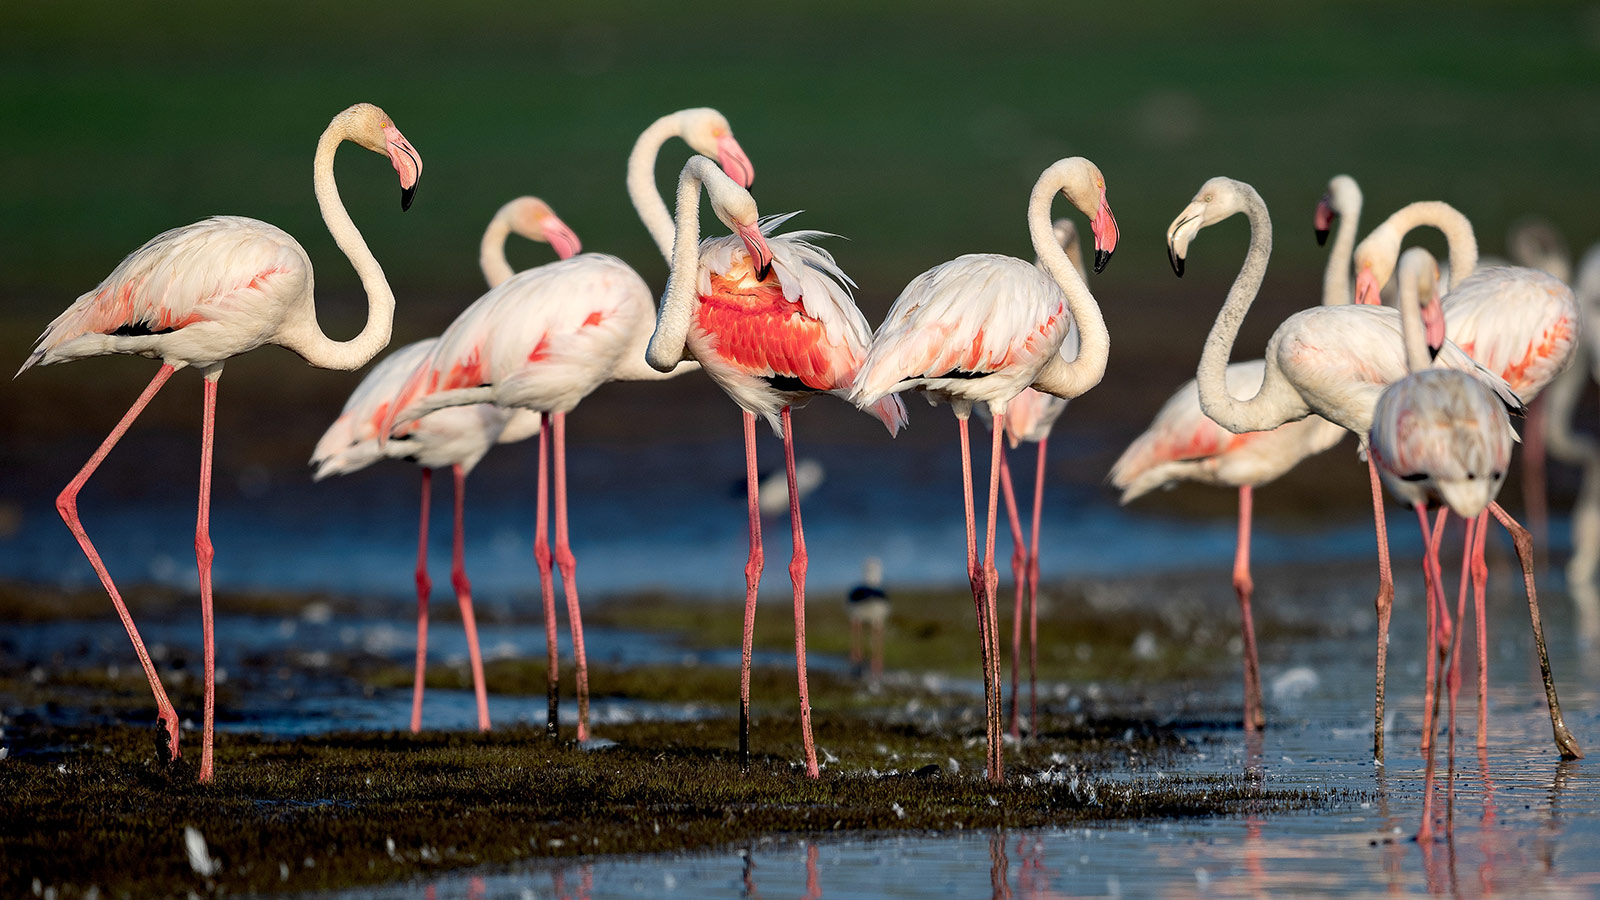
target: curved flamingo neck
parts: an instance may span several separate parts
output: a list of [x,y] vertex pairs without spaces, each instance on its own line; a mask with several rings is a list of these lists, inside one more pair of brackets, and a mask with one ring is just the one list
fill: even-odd
[[[1039,265],[1065,294],[1067,311],[1079,328],[1080,344],[1077,357],[1069,363],[1054,352],[1032,385],[1035,389],[1066,399],[1074,399],[1092,388],[1103,378],[1109,354],[1109,337],[1100,308],[1076,267],[1056,236],[1050,217],[1052,204],[1057,193],[1067,186],[1069,179],[1064,171],[1053,167],[1042,174],[1031,192],[1027,214],[1029,231]],[[1065,336],[1067,329],[1064,323],[1060,331]]]
[[1275,363],[1269,348],[1263,384],[1255,396],[1245,402],[1237,399],[1227,391],[1226,372],[1228,360],[1242,323],[1262,284],[1271,252],[1272,238],[1270,218],[1260,195],[1249,185],[1236,183],[1243,196],[1243,210],[1250,222],[1250,242],[1244,263],[1207,338],[1197,372],[1197,385],[1202,408],[1207,416],[1233,433],[1269,430],[1289,421],[1302,418],[1310,411]]
[[669,266],[673,259],[674,220],[658,190],[655,178],[655,167],[660,149],[667,140],[682,135],[681,113],[673,113],[658,119],[640,134],[628,158],[626,183],[630,198],[639,216]]
[[1423,371],[1431,367],[1431,359],[1428,349],[1422,320],[1419,294],[1415,277],[1401,277],[1398,287],[1398,304],[1401,315],[1402,333],[1408,372],[1414,373]]
[[1473,228],[1466,216],[1447,203],[1440,201],[1417,201],[1403,207],[1391,216],[1385,224],[1398,232],[1395,244],[1397,255],[1400,242],[1408,232],[1420,227],[1434,227],[1443,233],[1446,239],[1451,275],[1449,288],[1454,289],[1476,268],[1478,261],[1478,249]]
[[1363,196],[1356,188],[1340,199],[1339,219],[1333,244],[1324,274],[1322,305],[1349,305],[1353,299],[1351,280],[1352,261],[1360,215],[1363,207]]
[[365,364],[387,345],[390,339],[395,302],[394,296],[381,268],[343,205],[338,192],[333,170],[334,157],[340,143],[351,138],[349,121],[341,116],[331,122],[319,140],[314,160],[314,188],[322,216],[330,233],[359,276],[368,299],[368,318],[361,332],[348,341],[334,341],[323,333],[316,319],[313,293],[308,280],[306,315],[289,319],[277,342],[298,354],[313,366],[332,369],[353,370]]
[[484,232],[480,244],[480,268],[488,284],[492,288],[512,277],[514,271],[507,258],[505,248],[511,229],[509,204],[497,211]]
[[670,256],[670,274],[658,314],[656,327],[646,348],[645,361],[658,372],[670,372],[685,356],[687,337],[697,299],[700,230],[699,223],[700,188],[707,178],[720,178],[728,181],[728,186],[737,187],[708,159],[696,155],[685,166],[680,177],[677,198],[676,226]]

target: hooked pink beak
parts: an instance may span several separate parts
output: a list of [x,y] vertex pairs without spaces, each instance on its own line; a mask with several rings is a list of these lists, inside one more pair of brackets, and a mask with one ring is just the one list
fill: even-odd
[[1337,215],[1331,205],[1331,197],[1325,193],[1318,204],[1314,217],[1314,227],[1318,244],[1325,245],[1333,220]]
[[758,279],[764,281],[771,272],[773,256],[757,224],[738,226],[735,231],[745,245],[749,253]]
[[386,151],[395,170],[399,176],[402,192],[401,204],[403,211],[408,210],[413,200],[422,169],[422,162],[420,155],[405,137],[393,125],[387,125],[383,129],[386,145]]
[[552,247],[560,259],[565,260],[581,252],[582,246],[578,236],[561,220],[551,213],[542,220],[541,227],[546,240]]
[[725,173],[741,187],[748,190],[753,185],[754,173],[753,164],[731,134],[726,134],[717,139],[717,149],[718,163]]
[[1103,271],[1115,249],[1119,236],[1119,229],[1105,196],[1105,189],[1102,185],[1100,193],[1100,200],[1098,212],[1090,222],[1095,244],[1095,257],[1093,269],[1097,275]]
[[1355,300],[1356,304],[1381,305],[1381,299],[1379,295],[1379,285],[1369,266],[1364,266],[1358,274],[1356,285]]
[[1446,325],[1442,304],[1436,295],[1429,298],[1423,305],[1421,310],[1425,333],[1425,337],[1431,358],[1437,357],[1446,338]]

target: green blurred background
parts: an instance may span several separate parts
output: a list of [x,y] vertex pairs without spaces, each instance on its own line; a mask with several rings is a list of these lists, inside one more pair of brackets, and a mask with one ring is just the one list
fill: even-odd
[[[1205,330],[1244,251],[1243,222],[1200,240],[1184,282],[1171,277],[1162,246],[1163,229],[1205,178],[1222,173],[1255,183],[1278,219],[1274,269],[1235,356],[1253,356],[1283,314],[1314,302],[1324,253],[1311,240],[1310,215],[1330,175],[1348,171],[1366,189],[1368,226],[1408,200],[1447,199],[1474,219],[1485,251],[1499,251],[1507,221],[1533,211],[1555,220],[1579,248],[1600,236],[1593,177],[1600,140],[1600,6],[1545,3],[1066,2],[1005,4],[846,2],[767,4],[437,2],[227,4],[170,2],[8,3],[0,12],[0,359],[18,365],[45,322],[153,233],[218,212],[258,217],[294,233],[316,263],[320,316],[333,337],[352,335],[365,314],[358,283],[318,218],[310,182],[313,143],[331,115],[357,99],[380,103],[425,157],[426,171],[413,211],[399,214],[393,176],[383,161],[346,148],[338,162],[341,192],[399,294],[396,344],[437,332],[482,289],[475,249],[482,227],[501,202],[522,192],[543,195],[591,248],[625,257],[659,290],[666,272],[623,192],[624,160],[637,133],[661,113],[706,104],[725,112],[757,169],[755,195],[766,213],[805,208],[797,223],[850,237],[831,248],[861,286],[860,303],[874,324],[910,276],[964,251],[1029,252],[1023,206],[1037,172],[1062,155],[1085,154],[1104,170],[1123,239],[1107,273],[1091,280],[1112,331],[1112,362],[1104,384],[1077,404],[1071,420],[1094,437],[1078,477],[1091,482],[1194,366]],[[29,373],[0,390],[7,471],[58,487],[132,399],[154,366],[142,360],[94,360]],[[281,350],[267,350],[232,363],[223,387],[218,464],[297,467],[360,375],[311,371]],[[703,378],[605,391],[574,441],[634,440],[648,411],[671,405],[673,426],[735,435],[738,416]],[[192,441],[198,390],[168,389],[149,418]],[[878,426],[836,404],[818,403],[813,435],[868,440]],[[948,440],[944,423],[917,409],[911,440]],[[665,186],[687,154],[672,143],[657,168]],[[513,245],[514,264],[544,262],[547,249]],[[177,471],[192,473],[192,450],[183,451]]]

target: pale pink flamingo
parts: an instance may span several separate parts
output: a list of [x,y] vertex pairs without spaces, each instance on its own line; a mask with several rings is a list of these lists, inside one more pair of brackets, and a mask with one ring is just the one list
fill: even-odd
[[[740,763],[748,768],[750,677],[755,607],[764,560],[760,535],[759,485],[755,445],[757,415],[763,416],[784,441],[793,547],[790,566],[795,620],[795,642],[802,738],[807,776],[819,777],[807,687],[804,606],[807,562],[796,477],[791,411],[818,393],[846,393],[871,341],[871,330],[850,295],[853,284],[828,253],[809,242],[824,235],[813,231],[771,234],[789,215],[761,220],[750,194],[703,156],[689,159],[680,176],[671,274],[645,358],[657,370],[668,371],[686,357],[694,358],[743,411],[750,538],[741,671]],[[714,213],[735,234],[701,241],[699,207],[703,185]],[[869,405],[893,435],[905,422],[904,405],[890,396]]]
[[[1429,528],[1427,506],[1439,502],[1468,522],[1468,542],[1487,528],[1488,509],[1504,481],[1515,436],[1502,403],[1481,381],[1461,371],[1431,368],[1432,357],[1446,336],[1445,314],[1437,295],[1438,266],[1432,256],[1420,248],[1411,248],[1400,258],[1398,291],[1409,375],[1386,388],[1377,401],[1369,434],[1369,451],[1390,494],[1415,509],[1422,532],[1429,594],[1442,593],[1442,573],[1437,553],[1438,541]],[[1426,694],[1424,700],[1424,747],[1428,750],[1431,776],[1433,695],[1437,654],[1433,648],[1439,625],[1448,622],[1448,607],[1430,599],[1427,605],[1429,628]],[[1457,653],[1450,653],[1450,735],[1453,754]],[[1426,840],[1432,829],[1432,789],[1429,778],[1419,839]],[[1464,614],[1465,586],[1463,582],[1457,616]],[[1455,646],[1458,650],[1460,631],[1456,628]]]
[[[1268,342],[1261,387],[1248,401],[1234,397],[1227,380],[1227,359],[1242,322],[1259,289],[1271,250],[1271,226],[1265,204],[1252,186],[1220,176],[1207,181],[1167,230],[1168,251],[1175,271],[1181,276],[1187,247],[1201,229],[1242,212],[1249,218],[1251,237],[1246,259],[1208,336],[1196,375],[1200,402],[1205,414],[1233,433],[1263,431],[1316,414],[1358,435],[1364,452],[1374,406],[1383,388],[1407,374],[1397,309],[1367,304],[1316,307],[1293,314],[1278,327]],[[1374,715],[1374,749],[1377,760],[1383,759],[1383,712],[1388,623],[1394,596],[1378,473],[1368,458],[1379,557],[1380,585],[1376,600],[1379,627]],[[1466,371],[1485,381],[1508,405],[1520,411],[1520,401],[1498,377],[1485,370],[1452,342],[1445,341],[1434,365]]]
[[159,717],[168,732],[167,754],[179,756],[179,722],[128,610],[78,517],[77,494],[132,423],[174,372],[189,365],[204,370],[200,484],[195,542],[203,623],[205,667],[204,729],[199,779],[213,778],[214,658],[211,569],[214,553],[209,534],[210,486],[217,385],[226,359],[270,342],[286,347],[316,367],[351,370],[364,365],[389,342],[395,298],[380,268],[339,199],[333,172],[335,150],[346,140],[388,157],[400,178],[402,210],[410,205],[422,168],[420,156],[377,106],[358,103],[335,116],[320,138],[314,159],[314,187],[323,220],[359,275],[368,300],[368,319],[358,336],[342,343],[326,337],[316,320],[310,260],[297,241],[273,225],[244,217],[215,217],[159,234],[123,260],[99,286],[80,297],[47,328],[21,369],[105,354],[130,354],[160,359],[162,364],[148,386],[58,498],[57,507],[108,592],[133,643],[156,700]]
[[[540,438],[535,551],[545,615],[548,693],[547,733],[553,738],[558,734],[558,682],[559,666],[552,561],[560,569],[574,643],[579,711],[578,734],[580,741],[589,737],[587,671],[575,579],[575,566],[567,536],[564,423],[566,409],[541,409],[537,406],[523,406],[550,420],[555,439],[556,546],[554,556],[549,545],[549,461],[551,454],[545,433]],[[696,152],[713,154],[741,185],[748,187],[754,178],[753,165],[735,139],[725,116],[711,108],[690,108],[664,116],[647,127],[637,139],[628,159],[626,186],[636,210],[664,257],[670,261],[673,234],[672,219],[656,188],[654,170],[660,149],[671,137],[680,137]],[[590,382],[596,370],[579,366],[580,371],[564,368],[575,361],[547,359],[527,361],[540,364],[534,372],[525,373],[529,378],[576,382],[577,392],[554,400],[537,388],[524,398],[528,403],[574,403],[605,380]],[[633,282],[624,286],[607,283],[606,288],[632,295],[640,279],[630,270]],[[622,332],[612,330],[588,336],[604,344]],[[535,293],[557,289],[553,284],[528,288]],[[524,301],[536,305],[555,301],[530,298]],[[629,310],[636,308],[636,295],[628,300]],[[619,377],[644,377],[639,371]],[[617,322],[625,332],[632,323]],[[533,344],[527,355],[541,352]],[[509,355],[501,363],[511,367]]]
[[[1121,505],[1159,488],[1169,488],[1182,481],[1237,488],[1239,493],[1238,535],[1232,580],[1240,604],[1244,682],[1244,727],[1248,732],[1264,727],[1265,721],[1251,603],[1253,588],[1249,562],[1254,488],[1275,481],[1305,459],[1328,450],[1342,439],[1346,430],[1314,414],[1268,431],[1234,434],[1207,417],[1202,409],[1195,380],[1185,383],[1160,409],[1149,427],[1120,455],[1109,476],[1113,486],[1122,490]],[[1362,202],[1359,186],[1347,175],[1332,177],[1314,215],[1314,227],[1320,244],[1338,219],[1338,231],[1325,269],[1322,305],[1346,305],[1351,301],[1350,276],[1352,255]],[[1265,371],[1264,360],[1230,363],[1225,371],[1229,390],[1234,396],[1247,396],[1260,388]]]
[[[1106,367],[1109,339],[1098,305],[1053,232],[1049,210],[1058,191],[1092,220],[1097,272],[1104,267],[1117,243],[1117,226],[1108,205],[1104,177],[1092,162],[1077,156],[1056,162],[1042,172],[1030,195],[1026,220],[1039,265],[996,254],[969,254],[941,264],[914,278],[893,304],[856,377],[850,400],[864,407],[901,390],[920,389],[930,397],[948,400],[958,418],[967,532],[968,571],[977,615],[986,694],[987,775],[993,783],[1003,780],[1002,709],[996,607],[997,572],[993,560],[1003,434],[1009,402],[1029,386],[1065,399],[1077,398],[1098,383]],[[985,557],[981,568],[977,557],[968,421],[974,403],[986,403],[993,417]],[[1058,351],[1071,326],[1077,325],[1082,348],[1070,363]]]
[[[1505,381],[1520,398],[1533,399],[1573,361],[1580,318],[1572,289],[1544,272],[1524,267],[1476,266],[1476,239],[1466,218],[1447,204],[1423,201],[1400,209],[1365,238],[1355,251],[1358,295],[1374,296],[1394,272],[1401,238],[1412,228],[1430,224],[1444,232],[1450,249],[1452,286],[1442,301],[1447,335],[1482,366]],[[1489,509],[1511,534],[1520,557],[1556,744],[1563,758],[1581,758],[1581,749],[1563,722],[1545,649],[1534,586],[1533,542],[1528,532],[1495,503]],[[1487,650],[1485,623],[1478,617],[1479,746],[1486,742]],[[1475,543],[1464,549],[1473,559],[1471,570],[1475,582],[1487,574]],[[1543,434],[1543,425],[1529,421],[1529,434]]]
[[[319,441],[311,459],[316,479],[357,471],[382,458],[410,459],[422,468],[418,555],[415,576],[418,604],[416,664],[410,729],[420,731],[425,676],[429,601],[432,587],[427,567],[427,557],[432,468],[451,467],[455,490],[452,579],[467,636],[480,731],[490,728],[486,689],[470,590],[464,564],[464,479],[494,444],[521,442],[539,431],[539,416],[531,412],[503,410],[490,404],[442,409],[419,420],[400,437],[387,440],[380,449],[380,428],[405,381],[431,351],[436,339],[429,338],[396,350],[375,366],[354,390],[337,418]],[[542,199],[520,196],[501,207],[485,230],[480,251],[480,265],[491,287],[509,279],[513,273],[505,255],[505,241],[513,231],[531,240],[550,243],[560,258],[569,258],[582,248],[577,238]]]
[[[1522,452],[1522,491],[1524,511],[1537,546],[1546,546],[1549,533],[1548,489],[1546,468],[1547,446],[1554,426],[1542,396],[1529,404],[1529,420],[1525,429],[1528,433]],[[1573,259],[1564,237],[1553,224],[1537,216],[1525,216],[1512,223],[1507,234],[1506,252],[1514,265],[1540,270],[1569,285],[1573,285]]]

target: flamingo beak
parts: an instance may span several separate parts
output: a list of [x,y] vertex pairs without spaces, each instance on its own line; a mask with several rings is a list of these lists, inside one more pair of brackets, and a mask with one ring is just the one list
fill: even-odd
[[718,163],[725,173],[741,187],[747,190],[753,185],[754,171],[752,162],[731,134],[726,134],[717,139],[717,149]]
[[1105,196],[1105,189],[1102,185],[1100,193],[1100,200],[1097,212],[1090,223],[1095,243],[1095,253],[1093,271],[1099,275],[1109,262],[1119,238],[1119,229]]
[[771,251],[757,224],[741,225],[734,230],[744,243],[750,255],[758,280],[765,281],[771,272],[773,259]]
[[423,165],[420,155],[405,137],[393,125],[386,125],[383,129],[386,153],[399,177],[402,190],[401,199],[402,212],[408,210],[413,202]]
[[1356,304],[1381,305],[1381,300],[1379,293],[1380,288],[1369,264],[1362,267],[1357,277],[1355,300]]
[[1436,295],[1428,296],[1422,307],[1422,316],[1425,332],[1425,338],[1431,359],[1436,358],[1441,350],[1446,338],[1446,325],[1441,303]]
[[541,225],[545,238],[560,258],[566,260],[582,251],[582,246],[578,236],[561,220],[552,213],[543,219]]
[[1196,200],[1185,208],[1167,229],[1167,244],[1169,260],[1176,275],[1181,278],[1184,273],[1184,264],[1188,246],[1204,224],[1204,204]]
[[1314,226],[1317,242],[1319,246],[1325,245],[1333,220],[1337,214],[1332,207],[1330,195],[1325,193],[1318,204],[1314,217]]

